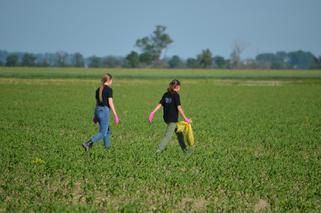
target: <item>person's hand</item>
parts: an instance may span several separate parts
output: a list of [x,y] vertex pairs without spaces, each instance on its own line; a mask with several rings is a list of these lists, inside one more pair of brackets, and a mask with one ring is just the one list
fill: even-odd
[[154,112],[151,112],[149,115],[149,116],[148,120],[151,125],[154,115]]
[[93,116],[92,120],[94,124],[97,124],[98,120],[97,120],[96,116]]
[[117,125],[119,124],[119,119],[118,115],[115,115],[114,118],[116,126]]
[[185,123],[186,121],[189,125],[191,123],[191,119],[186,117],[184,120],[185,120]]

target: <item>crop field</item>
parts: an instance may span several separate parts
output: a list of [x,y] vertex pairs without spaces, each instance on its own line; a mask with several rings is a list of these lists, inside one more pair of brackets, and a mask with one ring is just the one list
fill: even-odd
[[[80,145],[97,132],[98,126],[91,122],[95,103],[94,94],[104,69],[0,68],[0,212],[94,212],[99,211],[120,212],[318,212],[321,208],[321,71],[239,71],[187,70],[109,70],[113,75],[114,102],[120,118],[120,124],[116,127],[111,118],[111,151],[104,151],[102,141],[98,142],[90,152],[85,153]],[[182,87],[180,92],[182,105],[186,113],[193,121],[192,125],[196,142],[193,154],[189,157],[182,152],[174,135],[165,152],[156,155],[156,148],[165,130],[161,111],[157,112],[151,125],[147,123],[148,114],[160,99],[170,80],[176,77],[182,81]]]

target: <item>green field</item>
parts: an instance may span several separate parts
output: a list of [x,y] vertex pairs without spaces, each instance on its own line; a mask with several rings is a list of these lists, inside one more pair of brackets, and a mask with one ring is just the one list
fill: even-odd
[[[147,69],[149,68],[141,69],[122,69],[124,68],[117,69],[108,69],[113,75],[119,79],[169,79],[173,78],[188,79],[237,79],[268,80],[305,80],[309,79],[316,80],[316,79],[321,80],[321,70],[221,70],[199,69]],[[0,67],[0,77],[5,78],[35,78],[39,79],[56,78],[96,79],[101,77],[101,76],[105,69],[86,68],[88,69],[74,68],[30,68],[22,67],[18,68]]]
[[[97,211],[150,212],[287,212],[318,212],[321,208],[321,71],[265,71],[189,70],[109,70],[114,76],[114,100],[121,121],[119,127],[111,123],[111,151],[103,151],[103,143],[99,142],[89,153],[85,153],[80,145],[99,130],[91,121],[95,102],[93,93],[99,84],[99,78],[105,69],[0,68],[0,157],[0,212],[93,212]],[[196,144],[192,156],[185,156],[174,137],[163,154],[155,155],[155,148],[165,130],[161,112],[157,112],[152,126],[147,123],[148,114],[159,100],[170,80],[178,76],[182,82],[181,99],[186,114],[193,118],[193,127]]]

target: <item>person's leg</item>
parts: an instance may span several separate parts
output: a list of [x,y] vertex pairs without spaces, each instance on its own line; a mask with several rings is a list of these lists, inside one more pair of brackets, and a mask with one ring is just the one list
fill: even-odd
[[98,119],[99,125],[99,132],[91,138],[91,140],[93,143],[94,144],[98,141],[102,139],[104,135],[105,130],[106,132],[107,125],[106,127],[107,123],[106,122],[104,108],[102,107],[98,107],[97,109],[96,107],[96,111],[95,114]]
[[103,136],[102,132],[104,131],[105,125],[103,109],[102,107],[96,107],[95,111],[95,115],[99,123],[99,132],[95,135],[89,140],[83,144],[82,145],[85,150],[85,151],[89,151],[90,148],[98,141],[103,138]]
[[185,143],[184,138],[184,134],[182,132],[178,133],[176,131],[177,138],[180,146],[183,152],[187,154],[187,155],[191,155],[193,153],[192,149],[188,148]]
[[176,128],[175,131],[175,132],[180,146],[183,151],[186,151],[187,149],[187,147],[184,140],[184,136],[182,132],[176,132]]
[[167,126],[166,131],[164,136],[161,140],[159,145],[158,146],[157,152],[159,152],[163,151],[170,140],[174,132],[176,127],[176,123],[168,123]]
[[111,145],[110,146],[109,135],[110,135],[109,132],[110,134],[109,129],[109,108],[106,108],[105,113],[105,117],[104,115],[106,122],[105,122],[106,124],[106,128],[103,130],[102,135],[103,133],[104,147],[105,149],[109,149]]

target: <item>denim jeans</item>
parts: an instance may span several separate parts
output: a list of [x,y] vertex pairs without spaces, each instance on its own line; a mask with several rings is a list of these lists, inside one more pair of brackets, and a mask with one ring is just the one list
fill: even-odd
[[187,148],[185,143],[184,141],[184,137],[183,133],[177,133],[176,130],[177,126],[176,123],[172,122],[170,123],[168,123],[167,126],[166,131],[163,138],[161,140],[159,145],[158,146],[158,150],[163,151],[165,149],[173,134],[175,132],[180,146],[183,151],[186,151]]
[[99,132],[91,138],[91,140],[94,144],[95,143],[100,140],[103,139],[104,143],[104,147],[107,149],[110,148],[109,133],[109,108],[106,106],[96,106],[95,111],[95,115],[99,123],[100,129],[99,127]]

